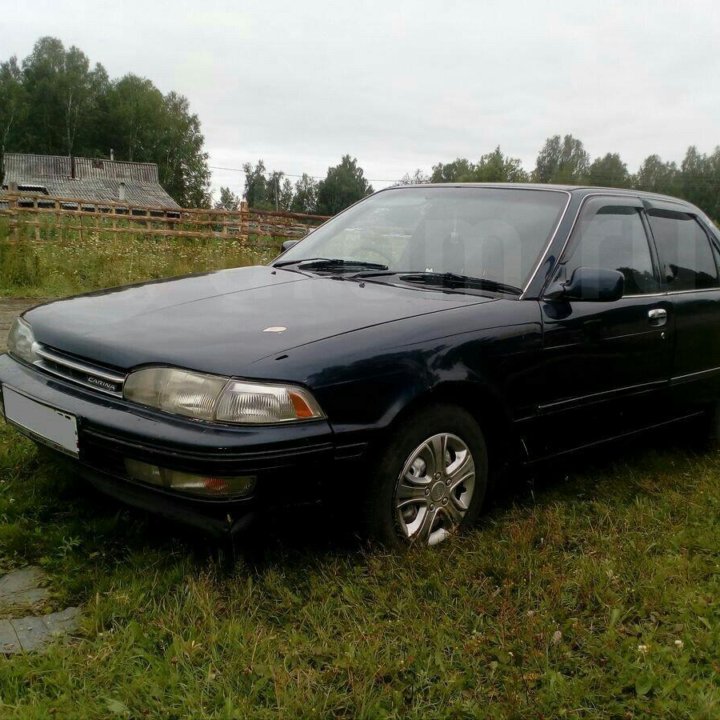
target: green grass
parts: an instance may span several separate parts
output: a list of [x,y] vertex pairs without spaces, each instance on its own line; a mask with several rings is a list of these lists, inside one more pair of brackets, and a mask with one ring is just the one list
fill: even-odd
[[413,551],[404,557],[369,550],[323,532],[322,515],[299,518],[297,533],[287,529],[277,540],[240,542],[235,562],[222,562],[205,542],[95,496],[61,466],[39,456],[33,445],[4,428],[0,434],[0,571],[38,562],[52,575],[58,606],[79,602],[85,609],[81,631],[69,642],[57,642],[47,653],[0,660],[0,717],[265,718],[277,717],[418,718],[718,718],[720,709],[720,456],[679,450],[623,452],[615,463],[548,478],[530,493],[525,484],[491,511],[477,529],[436,549]]
[[69,227],[78,223],[76,217],[58,221],[53,217],[42,217],[38,239],[34,229],[25,222],[26,216],[20,216],[16,242],[7,217],[0,217],[0,296],[37,297],[57,297],[134,282],[267,262],[279,252],[280,242],[269,238],[254,238],[251,242],[232,239],[151,238],[132,230],[125,234],[87,228],[82,235]]
[[[41,654],[0,658],[0,719],[39,718],[659,718],[713,719],[720,717],[720,465],[719,453],[692,454],[686,447],[612,449],[601,464],[557,468],[533,485],[524,480],[501,498],[476,529],[433,550],[420,549],[403,556],[367,550],[328,525],[321,512],[304,510],[278,519],[267,533],[240,541],[235,558],[192,532],[184,532],[95,495],[69,471],[5,426],[0,426],[0,573],[35,562],[51,575],[55,608],[82,604],[84,617],[79,632]],[[2,249],[21,270],[0,266],[0,292],[46,297],[121,282],[222,266],[259,251],[194,241],[150,243],[137,237],[128,244],[56,237],[38,247],[30,238]]]

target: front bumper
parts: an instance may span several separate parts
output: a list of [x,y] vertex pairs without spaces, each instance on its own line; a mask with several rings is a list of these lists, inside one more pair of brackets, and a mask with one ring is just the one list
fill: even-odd
[[[257,508],[313,500],[319,495],[327,478],[340,472],[347,461],[356,459],[351,452],[337,451],[331,427],[326,420],[270,426],[223,426],[169,416],[80,386],[19,363],[7,355],[0,355],[0,387],[5,385],[41,403],[77,417],[79,448],[79,458],[71,460],[78,473],[106,493],[129,504],[214,532],[235,532],[245,527]],[[185,472],[225,476],[252,475],[258,477],[255,489],[250,497],[199,497],[128,479],[125,469],[125,458]]]

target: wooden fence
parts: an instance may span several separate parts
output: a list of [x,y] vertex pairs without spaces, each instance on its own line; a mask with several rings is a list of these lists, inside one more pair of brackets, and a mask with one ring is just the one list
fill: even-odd
[[230,238],[246,240],[252,238],[297,239],[330,218],[323,216],[249,209],[244,201],[236,211],[199,209],[160,210],[152,207],[131,206],[124,202],[94,201],[71,198],[50,198],[45,195],[23,194],[5,195],[0,198],[0,216],[10,217],[10,235],[17,235],[18,225],[34,227],[36,240],[41,240],[42,219],[50,216],[75,219],[77,223],[68,227],[81,233],[96,231],[115,233],[132,233],[160,237],[208,238]]

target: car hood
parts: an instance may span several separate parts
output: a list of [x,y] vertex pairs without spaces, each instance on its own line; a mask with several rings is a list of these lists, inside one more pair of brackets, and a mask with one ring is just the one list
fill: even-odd
[[124,369],[146,364],[170,364],[201,371],[231,375],[248,373],[253,362],[306,344],[373,326],[458,307],[487,302],[492,298],[438,291],[312,276],[265,266],[255,266],[123,287],[52,302],[27,311],[25,317],[32,327],[38,342],[91,361]]

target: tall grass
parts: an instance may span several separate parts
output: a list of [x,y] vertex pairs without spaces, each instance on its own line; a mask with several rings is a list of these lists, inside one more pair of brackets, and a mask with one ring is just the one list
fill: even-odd
[[0,216],[0,296],[56,297],[133,282],[266,262],[279,252],[279,242],[268,238],[254,238],[250,241],[212,237],[206,239],[154,238],[130,228],[126,233],[117,233],[89,228],[82,233],[70,228],[78,222],[41,216],[41,228],[37,234],[21,214],[17,230],[11,230],[8,218]]

